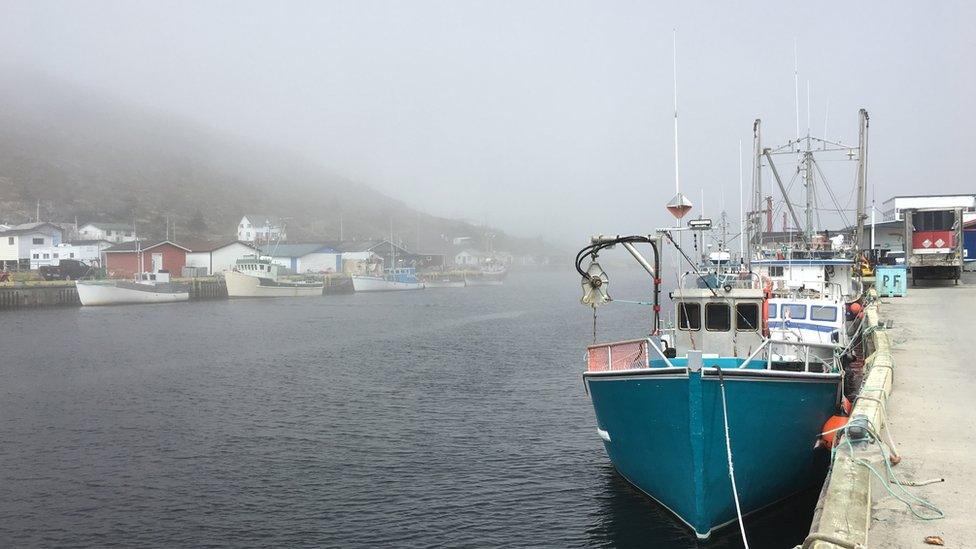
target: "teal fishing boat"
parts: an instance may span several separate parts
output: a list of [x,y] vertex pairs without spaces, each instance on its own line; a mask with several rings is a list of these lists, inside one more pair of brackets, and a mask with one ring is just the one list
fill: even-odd
[[[608,292],[609,279],[596,261],[598,252],[621,243],[652,276],[653,304],[650,333],[647,337],[588,346],[583,378],[595,412],[597,432],[614,467],[629,482],[668,509],[701,539],[727,524],[740,523],[743,516],[771,505],[822,480],[824,451],[816,447],[825,422],[839,410],[842,397],[842,373],[836,362],[811,359],[808,343],[768,340],[768,292],[757,276],[746,274],[734,275],[718,288],[689,279],[671,293],[676,323],[669,333],[661,330],[659,247],[668,232],[652,236],[624,237],[597,237],[577,255],[577,270],[583,276],[584,303],[595,307],[611,301]],[[650,244],[655,252],[653,266],[634,247],[640,243]],[[589,257],[591,262],[587,269],[581,264]]]

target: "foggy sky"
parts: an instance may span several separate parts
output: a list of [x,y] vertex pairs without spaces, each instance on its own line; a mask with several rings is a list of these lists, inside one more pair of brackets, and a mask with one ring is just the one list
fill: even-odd
[[[821,134],[829,100],[828,137],[856,144],[856,112],[862,106],[872,113],[869,180],[878,203],[895,194],[974,192],[969,164],[976,155],[976,33],[972,29],[976,8],[965,2],[818,2],[781,8],[770,3],[534,2],[240,2],[1,2],[0,65],[40,70],[157,109],[187,116],[221,132],[245,136],[297,151],[340,174],[366,183],[427,212],[488,222],[519,234],[576,243],[591,232],[645,232],[671,221],[662,206],[674,194],[672,136],[672,27],[678,30],[681,189],[698,205],[704,188],[706,214],[715,214],[723,191],[730,216],[738,218],[738,140],[743,142],[748,185],[752,120],[762,117],[767,144],[782,142],[795,134],[793,42],[798,44],[802,133],[807,127],[806,88],[809,79],[812,132]],[[828,175],[843,203],[850,194],[853,169],[836,165]]]

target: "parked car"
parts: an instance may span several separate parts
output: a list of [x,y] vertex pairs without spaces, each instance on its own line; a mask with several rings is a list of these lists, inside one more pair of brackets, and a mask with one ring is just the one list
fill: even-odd
[[61,259],[58,266],[43,266],[39,267],[38,272],[44,280],[77,280],[90,274],[92,267],[81,261],[70,259]]

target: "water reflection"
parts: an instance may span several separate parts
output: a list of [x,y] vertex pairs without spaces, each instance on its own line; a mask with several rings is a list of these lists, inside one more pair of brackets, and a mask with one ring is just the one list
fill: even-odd
[[[689,548],[714,549],[742,548],[741,535],[735,524],[715,532],[708,541],[701,541],[668,510],[630,484],[608,463],[593,473],[599,476],[595,484],[603,487],[596,496],[598,508],[586,532],[590,547],[658,547],[670,549]],[[821,487],[817,485],[746,518],[745,528],[752,549],[780,549],[800,544],[808,530]]]

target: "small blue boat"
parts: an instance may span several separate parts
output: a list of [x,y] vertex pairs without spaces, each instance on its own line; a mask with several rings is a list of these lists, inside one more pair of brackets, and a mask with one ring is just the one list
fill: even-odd
[[[782,360],[783,356],[810,357],[810,352],[785,352],[783,347],[802,347],[808,344],[771,341],[764,336],[767,295],[754,279],[745,278],[718,288],[677,288],[672,294],[678,326],[671,335],[661,335],[656,305],[651,337],[589,346],[584,381],[596,415],[597,431],[614,466],[625,479],[672,512],[700,538],[708,538],[713,531],[823,480],[823,450],[815,448],[825,423],[838,410],[842,396],[842,376],[838,365],[808,360]],[[585,304],[605,302],[608,279],[599,267],[581,270],[580,258],[594,251],[583,250],[576,267],[584,276]],[[605,247],[626,241],[616,237],[604,240]],[[650,273],[659,271],[645,260],[638,258]]]

